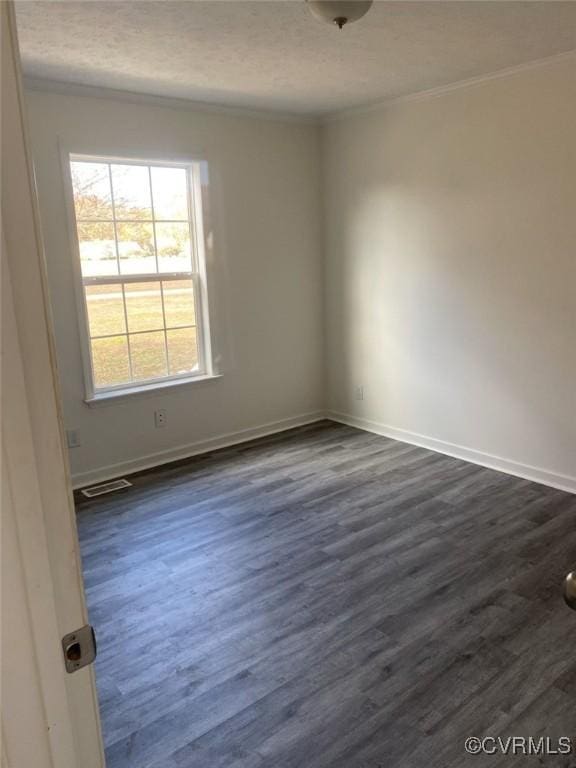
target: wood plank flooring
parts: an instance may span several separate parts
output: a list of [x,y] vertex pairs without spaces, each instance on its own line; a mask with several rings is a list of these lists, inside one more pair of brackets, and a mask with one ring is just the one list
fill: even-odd
[[330,422],[324,422],[135,477],[134,489],[77,507],[89,612],[100,642],[96,670],[109,768],[460,768],[464,766],[576,766],[576,756],[466,756],[463,743],[467,736],[570,736],[576,741],[576,614],[565,608],[560,594],[563,577],[576,563],[576,496]]

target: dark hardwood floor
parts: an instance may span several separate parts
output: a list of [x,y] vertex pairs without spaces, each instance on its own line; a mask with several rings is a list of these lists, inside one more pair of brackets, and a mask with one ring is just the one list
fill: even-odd
[[96,664],[108,768],[460,768],[464,766],[576,766],[576,755],[535,757],[504,755],[466,757],[464,742],[467,736],[570,736],[576,741],[576,614],[564,606],[561,596],[562,577],[576,564],[576,496],[327,421],[141,475],[130,491],[79,505],[78,516],[90,618],[97,631],[100,652]]

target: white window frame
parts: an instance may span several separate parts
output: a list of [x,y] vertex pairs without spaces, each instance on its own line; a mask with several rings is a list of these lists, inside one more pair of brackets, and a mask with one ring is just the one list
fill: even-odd
[[[174,161],[77,152],[63,151],[64,178],[70,236],[73,254],[73,267],[83,371],[85,387],[85,402],[89,404],[144,393],[188,383],[202,381],[218,377],[213,368],[207,283],[206,252],[202,198],[201,167],[205,161],[197,160]],[[190,228],[191,258],[192,272],[130,274],[89,277],[82,275],[80,252],[71,170],[71,163],[75,161],[114,164],[180,168],[186,170],[188,189],[188,221]],[[94,386],[91,339],[85,285],[121,284],[168,281],[188,278],[193,283],[198,357],[198,371],[183,373],[101,387]],[[155,221],[152,199],[152,220]],[[129,327],[126,320],[126,336]],[[162,296],[163,315],[164,311],[164,301]]]

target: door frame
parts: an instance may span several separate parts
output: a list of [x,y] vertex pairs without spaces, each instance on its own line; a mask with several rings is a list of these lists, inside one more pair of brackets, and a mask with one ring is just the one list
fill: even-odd
[[[92,666],[66,674],[60,638],[88,623],[73,498],[65,439],[39,213],[26,119],[14,6],[12,0],[0,3],[2,48],[2,343],[3,466],[11,493],[7,507],[16,531],[14,547],[20,560],[26,600],[18,609],[27,614],[35,658],[21,660],[35,668],[38,691],[21,690],[3,702],[2,727],[7,761],[17,761],[20,740],[33,738],[25,723],[12,716],[16,698],[24,702],[36,694],[42,703],[48,746],[42,748],[46,764],[59,768],[104,768],[105,762],[94,673]],[[2,581],[3,590],[10,590],[17,573],[5,572]],[[14,668],[19,659],[3,658],[4,667]],[[3,633],[9,634],[10,628],[3,626]]]

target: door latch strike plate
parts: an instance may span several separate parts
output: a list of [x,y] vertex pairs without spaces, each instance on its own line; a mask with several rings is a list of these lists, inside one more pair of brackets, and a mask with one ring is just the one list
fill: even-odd
[[92,625],[85,625],[85,626],[66,635],[62,639],[62,645],[66,670],[69,674],[92,663],[96,657],[97,651],[95,634]]

